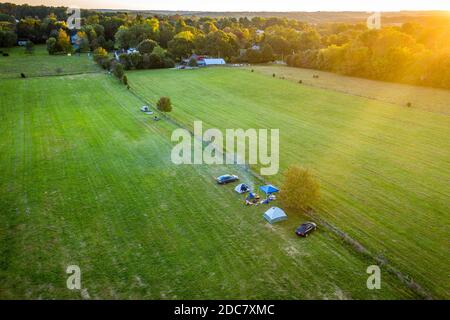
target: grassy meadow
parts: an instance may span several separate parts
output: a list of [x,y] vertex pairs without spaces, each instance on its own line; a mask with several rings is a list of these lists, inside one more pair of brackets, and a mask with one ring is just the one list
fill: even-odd
[[72,56],[62,55],[49,56],[47,51],[45,45],[36,45],[33,54],[29,54],[25,53],[25,48],[21,47],[17,47],[6,49],[3,48],[2,51],[9,53],[9,57],[0,56],[0,79],[15,78],[20,78],[22,72],[28,77],[41,77],[57,75],[78,74],[96,72],[100,72],[101,68],[93,62],[92,57],[89,57],[88,54],[73,54]]
[[[322,183],[322,199],[316,210],[316,214],[339,228],[361,243],[376,256],[390,263],[424,287],[434,297],[449,297],[448,267],[450,263],[448,241],[450,234],[450,214],[448,205],[450,173],[450,118],[441,112],[430,112],[349,94],[302,85],[292,81],[273,78],[271,74],[235,68],[210,68],[212,69],[143,71],[129,73],[131,87],[139,94],[152,101],[163,95],[170,96],[174,102],[173,119],[192,127],[194,120],[203,120],[204,128],[280,128],[280,158],[281,172],[291,164],[298,164],[314,169]],[[409,92],[409,98],[423,101],[433,98],[433,90],[418,88],[417,92]],[[281,183],[281,174],[271,178],[272,182]]]
[[[399,84],[346,76],[333,73],[310,69],[297,68],[280,65],[267,64],[269,65],[259,65],[247,67],[248,71],[252,69],[256,72],[271,76],[275,73],[277,78],[281,77],[298,83],[300,79],[303,85],[312,86],[336,91],[356,96],[360,96],[406,107],[409,102],[412,105],[407,109],[416,109],[450,115],[450,92],[449,90]],[[313,78],[316,74],[320,78]]]
[[[234,185],[218,186],[212,178],[223,173],[238,174],[244,182],[257,186],[262,183],[241,166],[173,165],[170,159],[172,131],[178,127],[166,118],[156,122],[138,110],[145,103],[154,103],[159,96],[169,95],[175,105],[170,117],[189,128],[195,120],[204,120],[204,127],[231,128],[280,128],[281,173],[289,164],[300,164],[314,169],[322,183],[322,199],[315,214],[349,234],[376,255],[411,277],[434,297],[448,298],[449,179],[450,121],[445,114],[405,108],[394,104],[299,84],[240,68],[216,68],[193,70],[132,71],[127,73],[132,89],[128,90],[113,77],[104,73],[86,56],[49,56],[39,49],[30,57],[18,49],[10,57],[0,58],[0,299],[333,299],[411,299],[420,297],[382,267],[382,290],[368,290],[366,268],[375,262],[356,252],[333,233],[322,227],[307,239],[300,239],[294,233],[295,227],[311,218],[296,212],[288,212],[289,220],[272,226],[262,219],[266,206],[246,207],[241,196],[233,192]],[[81,266],[82,291],[67,290],[65,269],[72,264]],[[268,179],[277,185],[282,181],[280,174]],[[20,72],[28,73],[28,79],[15,79]],[[61,67],[67,75],[55,73]]]
[[[177,166],[170,162],[170,135],[175,126],[166,120],[155,122],[138,110],[142,103],[112,76],[101,74],[79,75],[43,78],[0,80],[0,173],[0,209],[0,298],[50,299],[54,298],[115,299],[223,298],[356,299],[397,299],[418,297],[391,275],[383,272],[383,290],[367,290],[366,285],[366,267],[373,263],[353,252],[330,232],[321,229],[305,241],[297,238],[292,230],[307,217],[297,216],[284,223],[271,226],[261,218],[266,207],[244,207],[243,197],[236,194],[231,186],[218,186],[212,178],[224,172],[238,173],[244,181],[256,184],[251,175],[237,167]],[[82,272],[82,291],[71,291],[66,288],[66,267],[73,264],[79,265]]]

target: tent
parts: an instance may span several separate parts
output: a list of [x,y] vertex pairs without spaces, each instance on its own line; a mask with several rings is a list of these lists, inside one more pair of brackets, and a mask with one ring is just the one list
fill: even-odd
[[266,211],[263,216],[270,224],[272,224],[279,221],[287,220],[288,217],[287,216],[283,210],[277,207],[272,207]]
[[240,194],[245,193],[249,191],[250,191],[250,187],[248,185],[244,184],[240,184],[235,187],[235,191]]
[[144,112],[148,112],[149,111],[149,107],[147,106],[142,106],[140,110]]
[[261,186],[260,189],[262,191],[268,195],[273,194],[271,193],[275,193],[279,191],[280,190],[272,185],[264,185],[266,186]]

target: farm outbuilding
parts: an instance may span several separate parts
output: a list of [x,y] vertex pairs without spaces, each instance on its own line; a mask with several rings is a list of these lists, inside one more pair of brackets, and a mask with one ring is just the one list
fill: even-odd
[[203,60],[206,66],[219,65],[225,65],[226,63],[224,59],[220,58],[205,58]]

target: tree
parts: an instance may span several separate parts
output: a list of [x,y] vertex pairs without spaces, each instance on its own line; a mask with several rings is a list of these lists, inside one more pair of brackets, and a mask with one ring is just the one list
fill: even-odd
[[193,42],[188,40],[184,38],[178,37],[179,38],[175,38],[168,43],[168,48],[169,52],[177,59],[180,59],[187,56],[191,54],[194,47]]
[[290,166],[284,173],[284,182],[281,189],[280,195],[280,199],[287,208],[300,211],[304,211],[312,207],[317,201],[320,195],[320,184],[315,178],[310,170],[297,166]]
[[104,48],[100,47],[96,49],[95,48],[93,55],[94,61],[98,63],[101,63],[104,59],[108,59],[108,53]]
[[248,62],[251,63],[260,63],[262,60],[262,56],[260,50],[248,49],[247,49],[245,53],[245,56]]
[[321,43],[321,39],[319,34],[315,29],[304,32],[303,31],[300,35],[298,46],[297,45],[298,49],[302,51],[312,49],[317,49],[320,47]]
[[78,47],[78,51],[81,52],[88,52],[90,48],[89,41],[89,39],[85,32],[81,31],[80,31],[78,32],[77,33],[77,37],[76,44]]
[[17,41],[17,36],[14,31],[6,30],[1,30],[0,28],[0,47],[10,47],[14,46]]
[[228,34],[221,30],[217,31],[211,32],[207,35],[205,40],[206,42],[206,48],[207,52],[211,55],[222,57],[229,58],[237,54],[237,44],[234,38],[236,36],[233,34]]
[[113,67],[113,74],[120,80],[122,80],[124,75],[124,68],[122,64],[116,62]]
[[31,41],[27,41],[25,45],[25,51],[26,53],[31,54],[34,52],[34,43]]
[[117,45],[121,48],[127,49],[131,47],[135,47],[145,39],[157,40],[158,36],[157,32],[155,32],[154,27],[148,24],[144,23],[145,24],[137,24],[130,27],[121,26],[115,35]]
[[261,50],[261,58],[262,62],[268,62],[273,61],[274,57],[273,48],[268,44],[263,45],[263,46]]
[[161,97],[157,103],[157,109],[163,112],[168,112],[172,111],[172,105],[171,101],[169,97]]
[[141,54],[137,52],[132,52],[134,53],[128,54],[128,60],[130,64],[129,68],[140,69],[142,68],[142,56]]
[[163,62],[163,58],[159,55],[155,53],[153,53],[149,55],[149,68],[153,68],[154,69],[158,68],[162,68],[164,64]]
[[169,41],[172,40],[175,34],[175,28],[169,23],[165,21],[164,22],[160,22],[159,29],[159,43],[161,47],[166,48],[167,48],[168,44]]
[[148,54],[152,53],[152,52],[157,45],[157,42],[150,39],[146,39],[142,41],[141,41],[136,48],[141,54]]
[[55,54],[58,50],[57,49],[57,41],[54,37],[50,37],[46,42],[47,50],[50,55],[51,55]]
[[70,39],[66,32],[62,29],[61,28],[58,32],[57,45],[58,51],[61,51],[65,53],[71,53],[73,50],[73,48],[70,42]]

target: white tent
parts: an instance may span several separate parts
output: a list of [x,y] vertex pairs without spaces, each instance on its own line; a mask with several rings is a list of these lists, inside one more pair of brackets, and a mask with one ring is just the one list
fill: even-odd
[[288,217],[287,216],[283,210],[277,207],[272,207],[266,211],[263,216],[270,224],[272,224],[279,221],[287,220]]
[[250,191],[250,187],[248,185],[244,184],[240,184],[235,187],[235,191],[240,194],[246,193],[246,192]]

